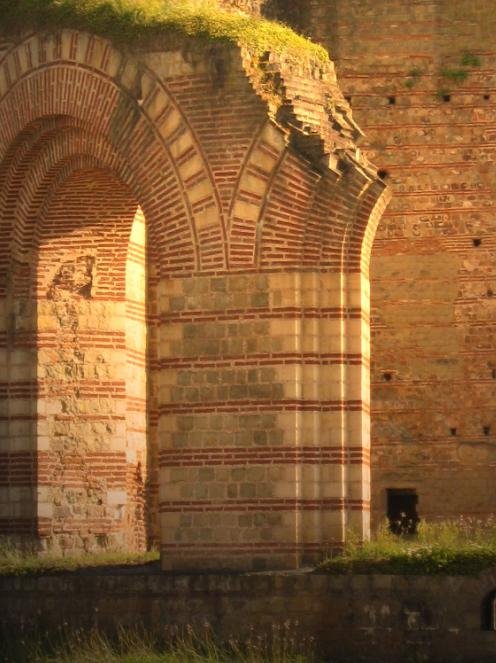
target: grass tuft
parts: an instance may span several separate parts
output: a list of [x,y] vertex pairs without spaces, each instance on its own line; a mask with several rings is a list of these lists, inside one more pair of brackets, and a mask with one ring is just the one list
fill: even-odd
[[405,82],[405,88],[412,89],[420,80],[423,74],[423,70],[418,67],[414,67],[408,71],[408,77]]
[[159,553],[155,551],[138,553],[128,553],[110,550],[101,552],[60,555],[55,553],[49,553],[41,555],[34,550],[27,550],[21,551],[11,543],[7,542],[0,545],[0,575],[30,575],[74,571],[85,568],[108,566],[136,566],[158,561]]
[[254,55],[259,57],[268,51],[286,55],[298,61],[302,59],[322,65],[330,63],[326,50],[279,23],[220,8],[214,0],[0,0],[0,30],[4,32],[15,30],[24,30],[28,27],[39,29],[70,28],[86,30],[109,38],[121,46],[129,46],[137,41],[164,36],[180,36],[236,45],[245,47]]
[[466,80],[469,75],[469,71],[464,68],[457,68],[449,69],[451,68],[446,68],[441,71],[442,77],[453,82],[453,83],[460,84]]
[[462,55],[461,61],[461,65],[467,67],[481,67],[481,59],[476,55],[469,51],[465,51]]
[[240,640],[232,638],[223,643],[218,643],[208,623],[198,633],[191,627],[180,629],[166,626],[162,633],[152,633],[142,630],[121,628],[113,638],[96,629],[90,631],[74,630],[65,624],[57,633],[42,632],[25,636],[7,631],[3,632],[0,647],[0,658],[5,661],[48,663],[138,663],[315,663],[313,640],[306,638],[297,638],[297,624],[289,621],[282,625],[273,625],[269,632],[252,632],[247,638]]
[[420,522],[417,537],[407,538],[392,534],[385,523],[370,542],[361,543],[355,536],[350,536],[342,555],[327,559],[319,566],[319,570],[334,574],[351,573],[368,573],[419,575],[476,575],[488,567],[496,566],[496,521],[493,517],[483,521],[466,518],[435,523]]

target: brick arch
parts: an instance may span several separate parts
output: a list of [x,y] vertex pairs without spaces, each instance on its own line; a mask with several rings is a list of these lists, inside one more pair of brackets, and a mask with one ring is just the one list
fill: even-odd
[[358,216],[361,219],[360,228],[357,233],[357,239],[359,239],[361,248],[360,255],[360,270],[365,274],[369,275],[369,270],[373,244],[379,223],[391,199],[392,195],[391,191],[383,187],[382,193],[377,194],[377,191],[370,191]]
[[[170,246],[172,269],[218,268],[226,265],[224,233],[218,196],[208,166],[193,132],[180,108],[170,93],[152,72],[117,51],[105,40],[83,33],[64,31],[52,36],[32,35],[7,53],[0,65],[0,115],[2,126],[0,134],[0,157],[5,154],[9,146],[28,124],[38,117],[65,115],[84,121],[97,133],[108,138],[122,157],[133,164],[131,179],[127,183],[142,202],[155,200],[155,209],[149,223],[160,227]],[[194,263],[189,257],[182,265],[176,260],[179,245],[183,256],[187,242],[195,249]],[[157,198],[168,201],[168,210],[156,202]],[[174,218],[173,233],[168,225],[166,216]]]
[[[270,264],[281,268],[289,264],[293,269],[308,263],[312,267],[319,268],[326,267],[320,256],[308,255],[307,244],[311,239],[311,231],[314,220],[312,216],[316,202],[320,196],[332,198],[333,190],[328,191],[322,184],[322,174],[303,159],[293,148],[289,148],[283,154],[273,175],[271,186],[258,227],[257,248],[257,261],[261,268],[267,268]],[[324,224],[321,216],[316,222],[320,227]]]
[[286,153],[286,142],[283,132],[269,120],[259,130],[256,134],[245,158],[233,197],[229,213],[229,250],[230,266],[235,267],[254,267],[258,265],[260,258],[260,240],[263,224],[266,204],[275,177]]
[[[12,229],[13,243],[10,251],[15,259],[18,253],[25,253],[25,259],[29,259],[29,249],[32,245],[32,236],[35,231],[36,218],[43,204],[47,204],[50,197],[50,190],[56,189],[61,179],[67,175],[67,164],[77,159],[86,161],[120,174],[126,172],[126,166],[108,144],[101,137],[96,144],[97,149],[93,148],[96,138],[81,128],[68,123],[47,134],[43,134],[39,140],[26,155],[26,157],[13,174],[13,183],[11,188],[16,191],[17,201],[11,218],[15,221]],[[26,171],[20,186],[16,180],[16,174]]]
[[[269,116],[257,82],[235,48],[218,48],[229,75],[215,76],[210,67],[211,50],[192,49],[187,60],[169,43],[160,50],[145,49],[135,56],[118,53],[104,39],[68,30],[51,36],[32,35],[10,50],[0,68],[0,150],[9,184],[1,207],[19,205],[17,236],[22,247],[41,246],[40,269],[33,287],[43,345],[33,381],[23,371],[27,353],[20,335],[11,334],[13,350],[0,354],[13,368],[11,385],[0,384],[16,423],[28,396],[38,409],[28,413],[39,425],[35,451],[41,461],[29,484],[43,495],[35,515],[47,534],[64,519],[54,511],[60,501],[48,493],[56,483],[48,474],[43,454],[62,440],[77,451],[97,436],[107,452],[113,434],[98,417],[87,375],[89,369],[109,416],[121,407],[123,377],[97,355],[124,351],[122,273],[108,265],[94,277],[95,289],[86,297],[96,250],[71,216],[71,207],[106,243],[110,234],[94,213],[111,197],[110,172],[129,193],[129,204],[107,206],[114,229],[122,212],[129,229],[133,204],[141,203],[153,241],[149,248],[121,246],[118,260],[137,258],[136,283],[143,281],[143,255],[150,260],[146,291],[152,304],[143,325],[144,303],[134,296],[126,313],[130,336],[149,330],[152,351],[136,355],[153,383],[147,397],[155,457],[152,494],[157,507],[164,568],[237,568],[265,568],[312,563],[327,549],[341,546],[349,512],[354,511],[365,528],[367,514],[366,445],[362,443],[362,355],[351,348],[358,330],[350,324],[353,283],[343,257],[356,224],[363,184],[358,161],[342,169],[343,154],[356,155],[348,124],[330,113],[327,82],[287,72],[288,101],[277,125]],[[62,430],[69,417],[77,415],[77,390],[83,398],[88,429]],[[208,156],[231,226],[224,228],[214,184],[202,148]],[[11,508],[0,490],[0,532]],[[13,298],[15,324],[25,314],[23,297]],[[144,398],[130,393],[139,416],[143,417]],[[56,461],[58,476],[68,476],[72,465]],[[35,333],[30,329],[30,353],[41,350]],[[133,489],[138,510],[143,486],[138,479]],[[72,297],[55,298],[70,280]],[[4,317],[0,332],[11,333],[11,320]],[[72,241],[82,250],[72,257],[66,250]],[[132,220],[138,235],[145,225],[141,217]],[[91,198],[92,172],[99,191]],[[115,302],[108,283],[116,276]],[[18,481],[14,468],[8,490]],[[121,483],[127,473],[118,463]],[[87,477],[92,468],[81,462]],[[58,235],[64,223],[69,233]]]
[[342,261],[347,271],[356,273],[361,272],[368,279],[369,267],[373,241],[381,217],[391,198],[391,192],[382,180],[378,179],[374,170],[354,169],[349,162],[346,167],[350,174],[346,177],[345,182],[348,189],[352,194],[350,198],[353,202],[350,208],[352,213],[344,231],[342,235]]

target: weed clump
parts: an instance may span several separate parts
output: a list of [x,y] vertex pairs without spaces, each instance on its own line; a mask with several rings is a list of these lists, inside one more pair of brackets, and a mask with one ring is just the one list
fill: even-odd
[[392,534],[387,524],[383,524],[370,542],[360,542],[356,536],[350,535],[342,555],[325,560],[319,567],[320,571],[337,574],[348,573],[374,573],[403,575],[476,575],[486,568],[496,565],[496,521],[493,517],[483,521],[463,517],[459,519],[435,523],[419,522],[417,536],[405,537]]
[[414,67],[408,71],[408,76],[405,82],[405,88],[412,89],[420,80],[423,74],[423,70],[418,67]]
[[[459,66],[451,67],[444,67],[440,72],[440,76],[443,81],[447,81],[455,85],[460,85],[468,79],[471,73],[471,69],[481,66],[481,61],[478,56],[469,51],[464,51],[461,56],[459,62]],[[439,100],[446,101],[447,91],[443,88],[438,90],[436,95]]]
[[452,69],[448,68],[444,68],[441,72],[442,77],[456,84],[460,84],[466,80],[469,75],[469,70],[462,68],[454,68]]

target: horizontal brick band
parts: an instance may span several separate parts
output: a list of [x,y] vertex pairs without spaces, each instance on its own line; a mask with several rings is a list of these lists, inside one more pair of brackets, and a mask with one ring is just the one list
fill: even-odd
[[216,501],[212,500],[170,501],[160,501],[159,506],[160,513],[168,513],[179,512],[183,513],[198,512],[259,512],[268,511],[272,512],[279,511],[340,511],[344,509],[363,511],[368,511],[370,507],[370,501],[339,498],[331,498],[318,500],[292,499],[277,499],[263,498],[250,500],[232,500]]
[[160,467],[199,467],[203,466],[293,464],[301,463],[308,464],[370,464],[370,453],[368,449],[357,447],[344,448],[329,446],[315,447],[311,446],[303,447],[280,447],[246,448],[230,447],[219,448],[215,447],[205,448],[189,448],[181,450],[175,449],[162,450],[159,454],[159,461]]
[[47,452],[1,452],[0,457],[0,486],[12,487],[17,486],[51,485],[62,477],[65,486],[79,487],[85,483],[88,474],[95,480],[104,480],[108,486],[113,488],[125,486],[128,467],[125,453],[121,452],[108,453],[90,452],[79,454],[65,453],[61,455]]
[[26,452],[2,452],[0,455],[0,486],[34,486],[37,478],[37,454]]
[[32,517],[26,516],[28,517],[21,518],[0,517],[0,535],[35,535],[38,530],[37,520]]
[[111,381],[84,379],[79,379],[76,384],[69,381],[63,381],[45,380],[41,379],[37,381],[9,382],[0,382],[0,399],[4,398],[27,398],[33,396],[41,397],[58,396],[66,394],[71,394],[77,391],[78,397],[85,398],[99,398],[106,397],[114,399],[126,397],[126,385],[124,381]]
[[339,401],[287,400],[272,401],[268,400],[241,400],[191,403],[176,403],[159,406],[159,414],[184,413],[230,412],[291,411],[301,412],[305,411],[314,412],[368,411],[368,405],[360,400]]
[[358,308],[344,308],[340,307],[324,308],[283,307],[279,308],[259,307],[255,308],[212,310],[207,312],[198,310],[194,311],[174,312],[163,314],[157,318],[160,322],[171,323],[196,323],[251,320],[264,319],[339,319],[360,319],[368,321],[368,316],[365,311]]
[[[111,331],[107,332],[101,331],[84,330],[77,333],[77,338],[78,346],[82,349],[125,349],[126,345],[125,340],[125,333],[120,331]],[[59,330],[52,330],[50,331],[17,333],[15,339],[15,348],[36,348],[40,349],[55,348],[59,347],[60,341],[64,334]],[[0,335],[0,347],[6,347],[8,337]],[[74,339],[74,333],[67,333],[72,342]]]
[[363,365],[368,366],[370,362],[366,356],[356,353],[288,353],[253,353],[248,356],[242,355],[223,355],[220,359],[205,356],[199,357],[187,357],[169,358],[151,363],[153,369],[162,368],[215,368],[248,367],[290,365],[313,365],[318,366],[341,365]]

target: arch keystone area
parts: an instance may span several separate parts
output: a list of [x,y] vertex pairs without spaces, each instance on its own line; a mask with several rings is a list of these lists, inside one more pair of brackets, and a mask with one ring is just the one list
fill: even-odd
[[[0,535],[33,539],[54,549],[95,551],[107,546],[136,550],[158,543],[164,568],[292,568],[314,562],[343,543],[349,525],[368,535],[368,303],[365,297],[371,238],[388,196],[374,169],[355,151],[356,127],[336,82],[331,63],[311,62],[296,68],[282,52],[257,59],[249,49],[169,34],[141,39],[135,49],[117,47],[109,38],[69,26],[4,34],[0,56],[0,373]],[[268,72],[277,73],[277,94],[268,88]]]

